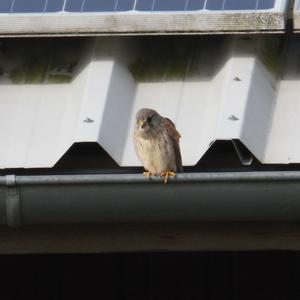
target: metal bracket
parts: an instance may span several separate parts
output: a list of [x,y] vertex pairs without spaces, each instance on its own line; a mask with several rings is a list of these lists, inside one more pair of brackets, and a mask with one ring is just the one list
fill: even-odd
[[8,226],[13,227],[19,227],[22,225],[21,214],[21,204],[19,190],[16,184],[16,176],[14,175],[7,175],[5,176],[6,180],[7,192],[6,202],[7,222]]

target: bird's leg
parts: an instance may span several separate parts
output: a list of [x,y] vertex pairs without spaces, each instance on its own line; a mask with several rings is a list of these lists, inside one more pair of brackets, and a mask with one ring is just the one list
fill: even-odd
[[161,177],[164,177],[164,183],[165,185],[168,181],[168,179],[170,176],[174,176],[175,178],[176,174],[177,173],[170,171],[166,170],[168,171],[164,171],[160,173]]
[[152,175],[152,173],[148,171],[144,171],[143,174],[145,176],[149,178],[149,180]]

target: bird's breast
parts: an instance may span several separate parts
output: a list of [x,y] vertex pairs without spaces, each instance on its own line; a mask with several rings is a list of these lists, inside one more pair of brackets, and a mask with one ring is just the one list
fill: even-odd
[[154,174],[159,174],[165,170],[169,170],[176,171],[176,166],[175,159],[174,150],[168,136],[161,133],[154,137],[142,138],[141,136],[136,139],[136,147],[137,153],[143,163],[145,169]]

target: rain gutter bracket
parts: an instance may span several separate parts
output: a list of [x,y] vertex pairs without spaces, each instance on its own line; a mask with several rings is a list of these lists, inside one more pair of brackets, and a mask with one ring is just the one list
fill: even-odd
[[7,189],[6,196],[6,205],[7,221],[7,225],[10,227],[19,227],[22,225],[21,212],[21,203],[19,189],[16,183],[16,176],[14,175],[7,175],[5,176],[6,180],[6,185]]

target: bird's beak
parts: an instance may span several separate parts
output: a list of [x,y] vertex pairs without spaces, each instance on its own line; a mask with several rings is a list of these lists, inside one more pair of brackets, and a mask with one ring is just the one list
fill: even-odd
[[138,125],[139,123],[140,127],[144,128],[146,123],[144,120],[138,120]]

